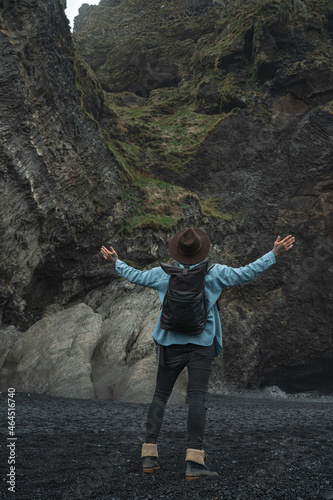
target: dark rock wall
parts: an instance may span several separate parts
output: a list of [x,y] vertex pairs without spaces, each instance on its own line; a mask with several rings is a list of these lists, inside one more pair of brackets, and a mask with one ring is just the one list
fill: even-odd
[[[1,247],[0,254],[2,319],[5,324],[12,322],[23,328],[49,303],[59,296],[63,299],[89,289],[93,282],[91,256],[105,235],[113,232],[108,219],[120,194],[118,170],[98,132],[97,125],[90,120],[80,103],[80,93],[76,83],[84,78],[76,60],[67,20],[61,2],[54,0],[24,2],[26,1],[5,1],[0,3],[0,53],[1,181]],[[90,84],[89,75],[85,75],[86,87]]]
[[75,40],[80,54],[84,54],[84,58],[96,73],[104,89],[111,92],[131,91],[146,98],[152,89],[176,86],[187,72],[195,44],[199,38],[213,30],[215,21],[213,16],[208,14],[213,5],[213,0],[176,0],[172,2],[153,2],[142,0],[138,2],[116,1],[101,1],[98,6],[83,5],[79,11],[79,16],[75,18],[74,28]]
[[[258,280],[246,286],[228,290],[222,296],[222,316],[225,342],[224,359],[232,379],[237,379],[244,369],[244,353],[247,357],[244,382],[256,386],[267,373],[275,373],[274,382],[281,380],[287,366],[304,365],[316,362],[326,370],[325,360],[332,360],[332,276],[331,271],[333,248],[332,215],[333,187],[332,159],[333,149],[333,119],[329,108],[320,107],[297,119],[291,115],[280,117],[284,124],[283,129],[272,124],[265,126],[260,120],[250,119],[243,111],[219,125],[201,147],[191,164],[184,182],[193,189],[219,198],[221,211],[242,211],[242,220],[233,227],[226,225],[223,234],[216,234],[215,239],[230,264],[238,266],[255,259],[258,254],[264,252],[276,235],[294,234],[296,238],[296,244],[291,254],[286,256]],[[239,350],[241,355],[235,358],[234,353]]]

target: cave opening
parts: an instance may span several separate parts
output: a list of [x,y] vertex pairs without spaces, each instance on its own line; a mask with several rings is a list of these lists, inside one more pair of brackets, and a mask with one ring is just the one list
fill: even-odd
[[333,360],[322,360],[314,363],[292,367],[281,367],[266,375],[260,386],[262,388],[269,386],[275,385],[288,394],[304,393],[305,392],[318,393],[326,395],[333,395]]

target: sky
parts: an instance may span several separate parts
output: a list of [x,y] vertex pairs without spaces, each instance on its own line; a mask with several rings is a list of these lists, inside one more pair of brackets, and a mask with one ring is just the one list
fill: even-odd
[[78,14],[78,9],[85,3],[91,5],[95,5],[99,4],[99,0],[67,0],[67,7],[65,11],[66,15],[70,22],[71,29],[73,29],[74,25],[74,19]]

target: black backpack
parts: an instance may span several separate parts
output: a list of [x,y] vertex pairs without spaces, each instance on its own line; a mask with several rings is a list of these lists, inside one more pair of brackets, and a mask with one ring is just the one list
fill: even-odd
[[162,311],[160,320],[161,328],[163,329],[191,335],[198,335],[204,330],[207,320],[208,314],[205,297],[205,276],[214,265],[209,265],[208,258],[201,263],[195,266],[190,269],[188,265],[183,268],[178,266],[167,264],[161,264],[163,271],[170,275],[169,285],[162,305]]

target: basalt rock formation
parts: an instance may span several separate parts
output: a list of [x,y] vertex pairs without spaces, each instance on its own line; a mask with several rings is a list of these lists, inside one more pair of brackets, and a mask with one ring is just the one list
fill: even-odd
[[80,9],[80,15],[75,18],[75,39],[80,53],[84,54],[84,58],[95,72],[103,87],[110,92],[130,91],[145,97],[155,88],[176,87],[189,73],[189,65],[196,42],[213,31],[215,24],[213,5],[224,4],[225,0],[215,2],[211,0],[179,0],[163,2],[159,1],[152,3],[146,0],[138,2],[111,0],[101,0],[98,6],[83,5]]
[[[24,329],[58,296],[69,298],[83,290],[88,291],[95,280],[93,276],[96,243],[112,233],[117,224],[111,223],[116,205],[121,198],[120,169],[112,158],[91,117],[102,114],[102,104],[95,89],[96,84],[85,64],[75,57],[71,35],[61,2],[56,0],[24,2],[6,0],[0,4],[1,82],[1,146],[1,311],[4,324],[14,323]],[[80,85],[85,87],[85,95],[83,100]]]
[[[109,398],[146,401],[153,388],[142,379],[145,369],[153,381],[154,347],[149,333],[160,309],[156,294],[148,290],[138,292],[118,281],[115,271],[99,257],[100,244],[113,244],[121,257],[138,267],[152,266],[167,258],[167,243],[172,233],[191,224],[207,230],[213,242],[209,259],[239,268],[272,248],[276,235],[295,234],[297,243],[291,252],[254,282],[223,292],[221,299],[224,351],[215,362],[210,389],[216,391],[276,384],[285,390],[319,389],[332,391],[333,372],[331,270],[333,247],[332,223],[333,147],[333,12],[329,1],[223,0],[157,2],[102,0],[98,6],[82,6],[71,36],[62,1],[54,0],[3,0],[0,5],[1,210],[0,292],[3,335],[9,336],[1,352],[2,382],[18,381],[20,334],[29,338],[35,322],[47,314],[47,306],[56,303],[69,311],[84,302],[103,318],[89,345],[89,360],[84,358],[89,381],[82,397]],[[75,336],[75,326],[69,321],[68,330]]]

